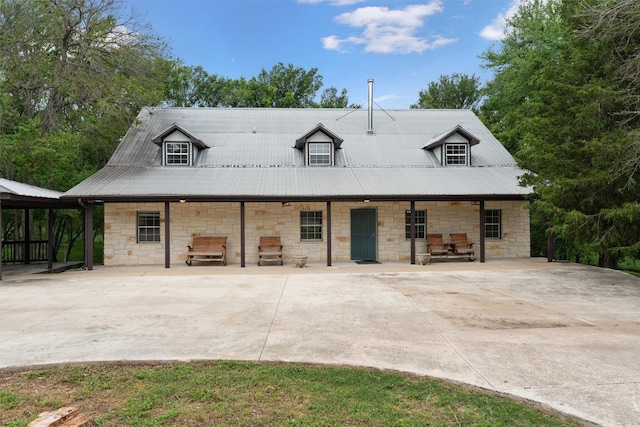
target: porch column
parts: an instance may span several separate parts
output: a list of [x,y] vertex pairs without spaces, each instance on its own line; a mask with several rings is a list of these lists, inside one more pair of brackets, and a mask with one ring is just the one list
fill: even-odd
[[93,257],[94,253],[93,248],[93,216],[94,210],[93,201],[89,201],[86,205],[84,212],[84,220],[85,234],[84,238],[85,248],[85,269],[90,271],[93,270]]
[[485,201],[481,199],[480,204],[480,262],[483,263],[485,262],[485,236]]
[[166,201],[165,204],[165,268],[170,268],[171,259],[170,258],[171,253],[170,248],[170,208],[170,202]]
[[3,234],[2,215],[2,203],[0,199],[0,282],[2,279],[2,261],[3,247],[2,240],[4,233]]
[[411,238],[410,247],[410,264],[415,266],[416,247],[416,243],[415,239],[416,233],[416,219],[415,206],[415,202],[413,199],[410,203],[410,234]]
[[48,270],[52,270],[53,268],[54,251],[53,244],[53,235],[54,221],[55,219],[54,214],[54,210],[51,208],[49,208],[47,218],[47,266]]
[[24,261],[26,265],[30,264],[31,260],[31,255],[30,251],[31,247],[31,235],[30,230],[31,232],[30,209],[25,207],[24,212]]
[[244,202],[240,202],[240,234],[241,264],[242,269],[246,266],[245,261],[245,206]]
[[331,202],[327,200],[327,266],[332,266],[332,235],[331,226],[332,222],[331,211]]
[[551,262],[555,261],[555,233],[551,231],[547,231],[547,262]]

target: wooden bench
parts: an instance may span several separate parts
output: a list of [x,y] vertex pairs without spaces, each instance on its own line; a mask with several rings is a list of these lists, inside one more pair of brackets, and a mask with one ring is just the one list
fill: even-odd
[[281,241],[279,236],[275,236],[273,237],[260,237],[259,250],[259,258],[258,265],[261,266],[263,262],[278,262],[283,266],[282,250],[282,246]]
[[226,243],[227,237],[193,236],[192,246],[188,246],[189,251],[187,255],[186,264],[191,266],[193,261],[210,262],[220,262],[224,265],[226,265]]
[[443,241],[442,234],[437,234],[427,234],[427,253],[423,254],[418,254],[421,264],[426,264],[430,263],[431,259],[446,259],[467,258],[471,261],[475,261],[475,251],[473,248],[473,242],[468,242],[466,233],[454,233],[450,234],[451,238],[451,243],[446,243]]
[[451,240],[452,250],[455,255],[463,257],[468,257],[470,262],[476,260],[475,254],[475,250],[473,247],[474,243],[468,241],[467,234],[465,233],[450,233]]

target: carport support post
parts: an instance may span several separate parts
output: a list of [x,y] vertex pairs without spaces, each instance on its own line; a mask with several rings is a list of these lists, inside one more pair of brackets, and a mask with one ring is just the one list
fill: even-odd
[[52,270],[53,268],[54,251],[53,246],[53,238],[54,218],[55,220],[54,214],[54,210],[51,208],[49,208],[47,218],[47,266],[48,270]]
[[331,213],[331,202],[327,200],[327,266],[332,266],[332,244],[331,246],[332,239],[331,222],[332,224]]
[[547,262],[551,262],[555,261],[555,233],[551,231],[547,231]]
[[166,201],[165,204],[165,268],[170,268],[170,261],[171,263],[170,256],[170,202]]
[[86,204],[84,211],[84,220],[85,234],[84,238],[85,254],[85,269],[90,271],[93,270],[93,215],[94,209],[92,200]]
[[0,200],[0,282],[2,279],[2,255],[3,251],[2,242],[3,233],[2,216],[2,203]]
[[485,239],[486,235],[485,230],[485,201],[481,199],[480,204],[480,262],[483,263],[485,262]]
[[240,202],[240,242],[241,248],[240,246],[241,252],[241,267],[244,268],[246,264],[245,263],[245,206],[244,202]]
[[30,209],[27,207],[24,211],[24,261],[26,265],[30,264],[31,260],[31,251],[30,253],[31,245],[31,228],[30,213]]

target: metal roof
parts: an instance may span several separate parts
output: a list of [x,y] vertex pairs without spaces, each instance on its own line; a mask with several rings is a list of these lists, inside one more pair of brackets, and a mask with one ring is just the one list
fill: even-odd
[[38,208],[42,208],[53,207],[57,208],[66,207],[78,207],[76,203],[71,203],[67,200],[61,201],[60,197],[63,193],[43,188],[10,180],[4,178],[0,178],[0,200],[3,207],[20,208],[27,208],[31,207]]
[[[105,168],[67,192],[63,197],[109,200],[161,199],[169,198],[218,200],[289,199],[397,199],[409,197],[415,199],[476,198],[521,198],[533,191],[518,185],[519,170],[510,154],[471,110],[374,110],[373,134],[368,134],[368,114],[367,110],[323,109],[231,109],[209,108],[159,108],[143,110],[120,144]],[[176,125],[210,148],[198,150],[194,167],[162,166],[162,151],[152,140]],[[458,127],[481,142],[470,148],[472,165],[465,167],[443,167],[433,152],[422,148],[433,138]],[[340,149],[335,151],[335,166],[304,166],[304,151],[296,148],[296,141],[321,126],[343,141]]]

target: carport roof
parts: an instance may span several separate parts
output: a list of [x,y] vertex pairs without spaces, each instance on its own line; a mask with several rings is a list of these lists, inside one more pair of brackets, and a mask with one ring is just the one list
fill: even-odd
[[10,180],[4,178],[0,178],[0,204],[4,207],[17,209],[30,208],[78,208],[78,203],[70,200],[61,200],[60,197],[63,193],[57,191],[46,189],[31,185]]

